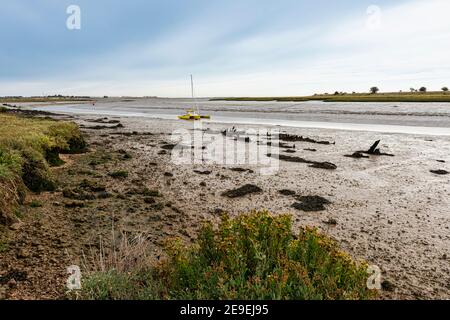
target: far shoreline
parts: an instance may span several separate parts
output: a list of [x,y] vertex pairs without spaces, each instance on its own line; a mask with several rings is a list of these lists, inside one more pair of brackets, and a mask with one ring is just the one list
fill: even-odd
[[450,93],[446,92],[415,92],[413,93],[407,92],[397,93],[378,93],[374,94],[356,93],[317,94],[310,96],[278,97],[234,97],[212,98],[208,101],[216,101],[255,102],[304,102],[311,101],[334,102],[400,102],[408,102],[412,103],[416,102],[423,103],[450,102]]

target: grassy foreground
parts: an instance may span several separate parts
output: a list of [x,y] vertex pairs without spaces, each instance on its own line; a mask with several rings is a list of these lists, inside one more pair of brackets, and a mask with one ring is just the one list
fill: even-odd
[[375,293],[367,288],[367,265],[362,262],[356,262],[340,250],[334,241],[313,229],[303,228],[296,237],[292,233],[292,221],[289,215],[274,216],[264,211],[240,216],[234,219],[224,216],[218,228],[214,228],[211,223],[206,223],[201,230],[195,244],[185,245],[179,240],[172,240],[167,243],[165,260],[156,265],[148,263],[143,240],[131,244],[127,242],[118,249],[100,257],[102,270],[91,272],[84,276],[81,298],[98,300],[185,299],[195,299],[206,300],[213,299],[230,300],[264,299],[283,300],[369,299],[377,297]]
[[55,184],[49,171],[49,166],[62,164],[59,153],[75,153],[83,151],[87,147],[76,123],[56,121],[48,118],[38,118],[26,117],[9,114],[6,108],[0,108],[0,226],[15,222],[14,209],[17,204],[23,202],[27,188],[33,192],[50,191],[55,189]]
[[323,101],[328,102],[450,102],[450,93],[440,92],[430,92],[424,93],[420,92],[414,93],[408,93],[388,93],[366,94],[357,93],[353,94],[335,94],[294,97],[253,97],[223,98],[211,99],[211,101],[257,101],[266,102],[270,101],[285,102]]

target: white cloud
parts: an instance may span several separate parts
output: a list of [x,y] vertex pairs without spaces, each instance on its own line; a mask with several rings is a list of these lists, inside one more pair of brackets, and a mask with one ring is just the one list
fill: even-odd
[[350,14],[339,22],[334,21],[327,25],[312,25],[307,28],[275,28],[271,31],[255,31],[243,37],[233,37],[252,22],[233,24],[224,18],[217,21],[205,20],[199,17],[191,23],[162,34],[156,42],[128,44],[106,56],[97,57],[87,63],[86,68],[76,74],[43,83],[29,84],[16,89],[12,85],[1,88],[7,92],[18,93],[30,88],[36,95],[47,91],[49,87],[55,88],[55,92],[71,94],[189,96],[188,74],[195,73],[198,94],[203,96],[298,95],[320,92],[349,91],[367,91],[370,86],[376,85],[385,90],[397,90],[424,85],[436,89],[450,85],[450,23],[448,17],[450,10],[450,0],[417,0],[390,7],[381,7],[382,12],[380,28],[376,30],[366,27],[367,16],[365,11]]

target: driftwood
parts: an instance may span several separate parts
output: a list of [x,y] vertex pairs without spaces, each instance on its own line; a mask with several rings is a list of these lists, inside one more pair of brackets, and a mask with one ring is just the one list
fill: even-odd
[[367,152],[368,154],[372,154],[372,155],[376,153],[377,149],[378,150],[378,152],[379,154],[379,149],[378,149],[377,148],[379,144],[382,141],[380,140],[379,140],[375,142],[372,146]]
[[356,158],[356,159],[365,158],[369,158],[369,157],[365,155],[386,156],[394,157],[394,155],[392,154],[385,153],[381,152],[379,148],[378,147],[381,141],[382,140],[377,140],[370,148],[369,150],[365,151],[358,151],[354,153],[351,155],[345,155],[345,157]]

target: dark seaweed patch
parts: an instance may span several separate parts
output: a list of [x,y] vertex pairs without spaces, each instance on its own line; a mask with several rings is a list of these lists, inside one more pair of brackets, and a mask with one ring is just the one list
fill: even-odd
[[299,210],[307,212],[312,212],[323,211],[327,208],[324,206],[332,203],[328,200],[322,197],[318,196],[302,196],[297,198],[298,201],[301,201],[293,204],[292,207],[298,210]]
[[250,194],[259,193],[263,191],[262,189],[255,185],[249,184],[248,184],[239,188],[232,190],[227,191],[223,193],[222,192],[222,196],[230,198],[234,198],[243,197]]

